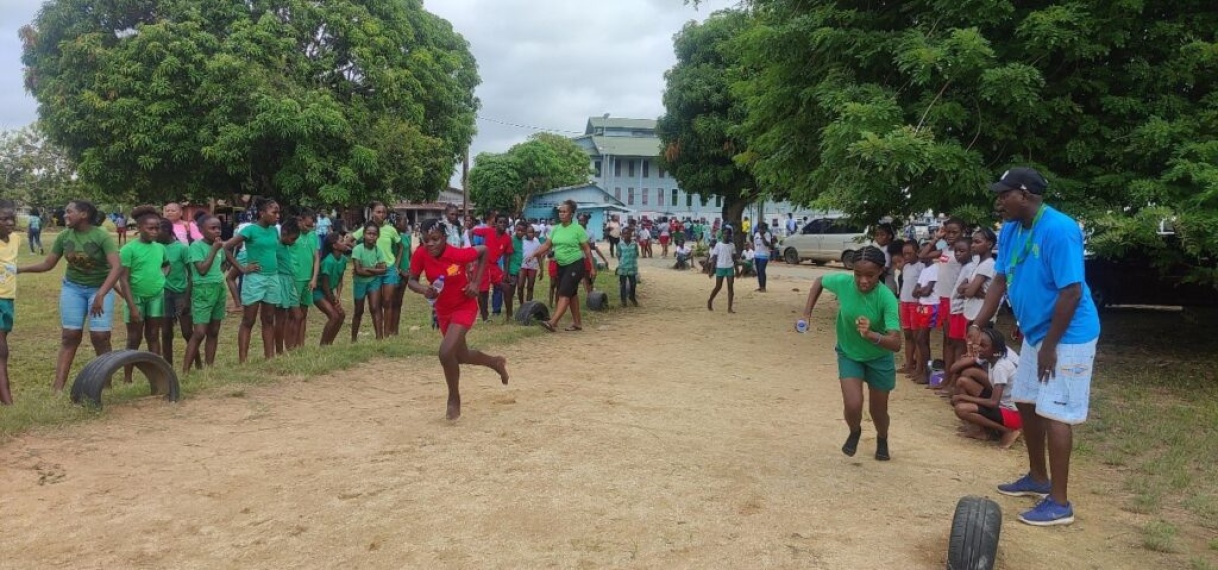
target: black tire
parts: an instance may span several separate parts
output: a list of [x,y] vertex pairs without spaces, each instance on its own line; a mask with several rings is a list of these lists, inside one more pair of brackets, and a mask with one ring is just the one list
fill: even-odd
[[800,260],[798,253],[794,248],[787,248],[783,253],[783,257],[784,261],[788,264],[795,265],[799,264]]
[[163,395],[167,401],[176,402],[180,397],[180,388],[178,376],[172,366],[159,355],[149,352],[134,350],[116,350],[98,357],[86,365],[75,378],[71,390],[71,398],[74,403],[87,403],[100,408],[102,405],[101,392],[109,386],[111,376],[127,365],[132,365],[148,379],[152,395]]
[[522,325],[529,326],[534,324],[539,321],[549,320],[550,316],[550,311],[544,303],[534,300],[526,302],[518,308],[514,316],[515,320]]
[[841,262],[845,269],[849,270],[853,270],[855,262],[856,253],[852,250],[846,250],[841,255]]
[[817,266],[822,266],[826,265],[827,262],[823,260],[813,260],[812,263]]
[[1000,506],[990,499],[974,496],[966,496],[959,500],[955,510],[950,535],[947,568],[951,570],[993,570],[995,563],[1002,522]]
[[597,291],[595,290],[587,294],[586,299],[586,306],[589,310],[598,311],[604,311],[608,306],[608,297],[606,293],[602,291]]

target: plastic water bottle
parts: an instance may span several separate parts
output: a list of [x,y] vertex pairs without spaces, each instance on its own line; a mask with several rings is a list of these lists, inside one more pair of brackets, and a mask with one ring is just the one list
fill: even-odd
[[807,332],[808,328],[808,321],[803,319],[799,319],[796,323],[795,327],[797,332],[802,334]]
[[430,284],[431,288],[437,292],[437,297],[435,298],[428,299],[429,304],[434,306],[438,298],[438,294],[443,290],[446,276],[442,275]]

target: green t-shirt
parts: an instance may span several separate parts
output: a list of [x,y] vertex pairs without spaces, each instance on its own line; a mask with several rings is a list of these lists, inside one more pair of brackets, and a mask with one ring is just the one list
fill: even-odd
[[175,239],[170,243],[165,245],[165,253],[169,266],[169,271],[166,277],[165,288],[170,291],[178,293],[185,292],[188,285],[187,268],[189,261],[189,251],[186,245]]
[[157,242],[146,243],[140,240],[135,240],[126,244],[120,251],[120,260],[123,267],[128,269],[131,294],[136,297],[146,298],[162,294],[166,286],[166,278],[162,269],[168,260],[165,246]]
[[398,259],[398,266],[400,270],[409,273],[412,254],[412,237],[408,234],[400,235],[402,246],[402,255],[400,259]]
[[324,291],[322,286],[323,278],[328,284],[331,291],[335,291],[341,283],[347,268],[349,260],[347,256],[340,255],[337,259],[334,255],[327,255],[322,259],[319,271],[318,286],[318,291]]
[[58,234],[52,248],[53,253],[62,257],[67,263],[66,278],[69,282],[88,287],[100,287],[105,281],[110,269],[106,255],[119,252],[115,241],[104,229],[95,227],[84,232],[69,229]]
[[199,274],[196,263],[205,261],[211,252],[211,245],[202,240],[197,240],[190,245],[188,258],[193,284],[215,284],[224,282],[224,273],[221,266],[225,254],[221,251],[217,252],[212,264],[207,274]]
[[259,224],[252,224],[242,229],[239,233],[244,239],[246,259],[245,263],[250,264],[256,263],[260,265],[259,275],[278,275],[278,268],[277,255],[280,245],[278,232],[274,226],[263,227]]
[[279,243],[276,250],[277,264],[278,274],[295,280],[297,275],[295,265],[295,252],[296,244],[290,245]]
[[508,273],[511,275],[515,275],[519,273],[523,262],[523,258],[524,254],[523,249],[523,238],[519,238],[513,235],[512,240],[513,248],[513,252],[510,257],[508,263]]
[[552,243],[556,261],[558,265],[564,266],[579,262],[584,256],[580,245],[589,241],[585,228],[573,222],[566,226],[559,224],[553,227],[549,238]]
[[319,240],[315,231],[309,231],[300,235],[295,243],[292,247],[294,258],[295,275],[297,280],[310,280],[313,276],[313,264],[319,250]]
[[868,294],[861,293],[855,284],[854,275],[847,273],[840,273],[822,277],[822,285],[824,289],[833,293],[837,296],[840,307],[836,322],[837,345],[848,358],[857,361],[864,362],[892,355],[892,352],[873,343],[859,334],[855,322],[859,316],[866,316],[870,322],[870,330],[883,334],[900,329],[898,313],[898,300],[889,288],[881,283]]
[[[386,223],[380,227],[378,236],[377,245],[381,251],[383,256],[382,260],[389,266],[393,266],[396,261],[396,257],[393,252],[394,246],[402,241],[400,234],[392,224]],[[357,249],[363,242],[363,228],[356,232],[354,237],[357,244]]]
[[[362,242],[352,250],[352,259],[357,263],[357,267],[361,267],[367,269],[375,268],[376,265],[385,261],[384,255],[380,247],[367,248]],[[377,277],[361,276],[357,274],[354,278],[355,283],[365,284],[371,281]]]

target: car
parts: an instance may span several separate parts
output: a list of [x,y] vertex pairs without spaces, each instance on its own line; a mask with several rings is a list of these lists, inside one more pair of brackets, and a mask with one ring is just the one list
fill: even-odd
[[1175,265],[1164,271],[1152,264],[1149,256],[1132,253],[1117,259],[1091,255],[1085,259],[1085,278],[1097,309],[1102,309],[1115,305],[1188,306],[1215,306],[1218,302],[1218,289],[1211,285],[1190,282],[1185,279],[1190,267],[1184,264]]
[[818,218],[810,221],[801,228],[798,233],[786,237],[781,240],[779,248],[785,261],[790,264],[797,264],[804,260],[809,260],[818,265],[823,265],[829,262],[840,262],[848,269],[853,268],[854,253],[869,241],[864,228],[842,218]]

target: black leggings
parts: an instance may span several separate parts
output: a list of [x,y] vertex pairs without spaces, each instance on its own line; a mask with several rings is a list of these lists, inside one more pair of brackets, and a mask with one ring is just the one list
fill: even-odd
[[584,263],[584,259],[580,258],[577,262],[566,265],[560,265],[558,269],[558,297],[573,297],[577,295],[579,287],[587,272]]

